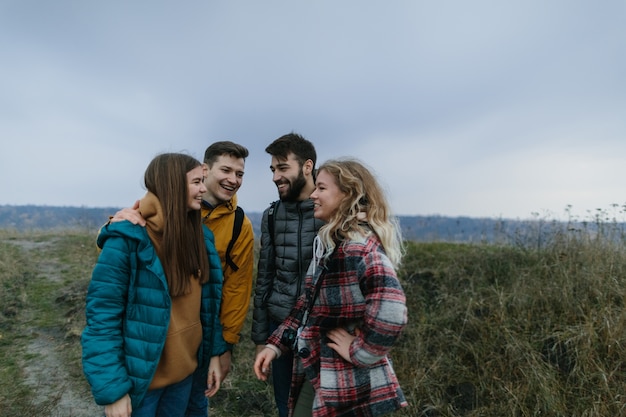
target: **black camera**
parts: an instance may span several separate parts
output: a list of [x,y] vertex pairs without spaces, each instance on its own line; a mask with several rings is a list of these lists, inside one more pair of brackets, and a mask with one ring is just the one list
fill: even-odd
[[288,346],[294,351],[296,350],[297,346],[297,331],[289,328],[284,330],[282,335],[281,338],[281,344]]

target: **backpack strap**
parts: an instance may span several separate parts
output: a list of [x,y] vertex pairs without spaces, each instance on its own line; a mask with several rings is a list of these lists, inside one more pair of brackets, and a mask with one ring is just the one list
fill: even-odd
[[233,271],[237,271],[239,268],[232,259],[231,254],[234,244],[237,240],[239,236],[241,231],[244,218],[244,212],[242,208],[238,206],[235,211],[235,216],[233,226],[232,236],[230,241],[227,247],[225,255],[225,262]]
[[268,227],[272,246],[276,245],[275,244],[275,236],[274,232],[275,226],[275,211],[276,211],[279,204],[280,200],[276,200],[271,203],[268,213]]

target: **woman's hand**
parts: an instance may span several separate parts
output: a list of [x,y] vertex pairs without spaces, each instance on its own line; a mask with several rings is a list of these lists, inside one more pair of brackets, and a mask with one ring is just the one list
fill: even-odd
[[359,329],[355,329],[355,335],[350,334],[349,332],[342,328],[337,328],[327,332],[327,336],[331,341],[326,344],[339,354],[342,358],[348,362],[352,363],[350,356],[350,347],[353,341],[360,333]]
[[104,411],[106,417],[131,417],[132,407],[130,398],[128,394],[127,394],[115,402],[111,404],[105,406]]
[[222,370],[219,356],[213,356],[210,360],[207,379],[207,389],[205,392],[205,397],[211,397],[215,395],[218,391],[220,387],[222,379]]
[[265,347],[257,353],[254,365],[254,371],[257,378],[262,381],[266,381],[270,371],[270,366],[272,361],[277,357],[277,353],[269,347]]

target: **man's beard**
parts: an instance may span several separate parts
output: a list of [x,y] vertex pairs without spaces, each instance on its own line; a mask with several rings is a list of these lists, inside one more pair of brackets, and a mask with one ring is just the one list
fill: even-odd
[[281,201],[288,202],[298,202],[301,192],[306,185],[306,180],[302,172],[300,171],[299,175],[294,181],[290,183],[289,191],[283,195],[279,195]]

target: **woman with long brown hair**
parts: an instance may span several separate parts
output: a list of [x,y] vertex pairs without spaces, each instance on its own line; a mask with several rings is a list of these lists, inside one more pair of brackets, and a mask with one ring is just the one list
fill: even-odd
[[213,234],[201,223],[200,212],[202,196],[205,191],[202,164],[193,157],[178,153],[167,153],[156,156],[145,170],[144,181],[147,192],[139,204],[139,209],[146,222],[145,228],[126,221],[110,223],[99,232],[98,245],[101,250],[88,290],[86,305],[87,324],[82,336],[83,368],[96,402],[103,405],[106,417],[184,416],[188,401],[193,372],[201,372],[207,379],[207,396],[213,396],[219,388],[221,372],[219,357],[226,349],[219,320],[222,280],[221,262],[213,243]]

